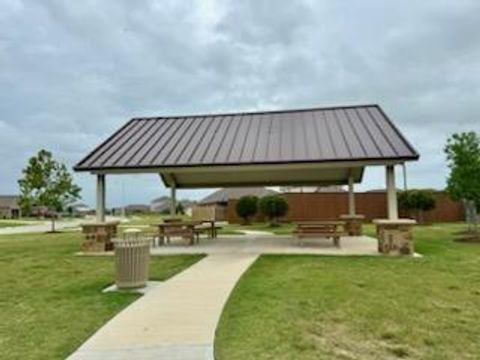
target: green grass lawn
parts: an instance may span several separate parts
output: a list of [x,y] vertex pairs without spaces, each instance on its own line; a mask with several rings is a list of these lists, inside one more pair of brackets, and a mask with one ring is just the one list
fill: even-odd
[[[84,257],[74,256],[80,245],[80,234],[70,232],[56,234],[0,235],[0,359],[62,359],[73,351],[105,322],[138,297],[134,294],[118,293],[103,294],[101,290],[113,281],[113,257]],[[150,269],[151,279],[164,280],[179,272],[199,260],[201,256],[187,256],[156,257],[152,260]]]
[[[415,231],[416,248],[425,258],[294,256],[263,256],[244,274],[231,296],[218,326],[215,347],[217,359],[397,359],[480,359],[480,244],[456,243],[452,241],[454,232],[462,230],[462,224],[417,227]],[[367,226],[367,232],[373,232],[373,226]]]

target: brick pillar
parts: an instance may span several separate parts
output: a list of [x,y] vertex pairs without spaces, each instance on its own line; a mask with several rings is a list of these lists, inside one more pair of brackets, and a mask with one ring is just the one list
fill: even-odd
[[346,222],[346,229],[345,229],[349,236],[360,236],[364,233],[363,232],[362,228],[365,217],[362,215],[340,215],[340,219]]
[[413,220],[409,219],[400,219],[394,220],[382,219],[378,219],[373,221],[377,228],[378,250],[381,254],[395,255],[413,255],[414,253],[413,232],[412,234],[413,226],[417,223]]
[[84,240],[82,244],[82,251],[87,252],[101,252],[106,251],[113,250],[113,244],[111,241],[112,238],[116,237],[117,231],[118,222],[105,222],[101,223],[93,223],[81,224],[82,232],[85,236]]

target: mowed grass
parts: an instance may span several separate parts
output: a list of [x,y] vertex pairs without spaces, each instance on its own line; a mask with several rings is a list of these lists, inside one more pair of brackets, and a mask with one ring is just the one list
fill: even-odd
[[[138,298],[138,295],[125,293],[112,293],[104,294],[100,291],[113,281],[113,257],[81,257],[73,255],[79,248],[81,237],[79,233],[70,232],[57,234],[0,235],[0,359],[64,359],[103,324],[126,306]],[[200,259],[203,256],[170,256],[153,258],[150,269],[151,279],[164,280],[181,271]]]
[[[263,256],[244,274],[231,296],[219,324],[215,345],[216,357],[221,360],[252,359],[480,359],[480,244],[453,243],[453,234],[465,227],[461,224],[418,227],[415,231],[417,251],[424,254],[423,258],[294,256]],[[366,231],[372,232],[373,228],[369,226]]]

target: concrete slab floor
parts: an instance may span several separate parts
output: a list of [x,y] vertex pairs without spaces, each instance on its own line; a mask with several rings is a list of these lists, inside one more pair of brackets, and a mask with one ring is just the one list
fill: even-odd
[[196,254],[250,253],[255,254],[295,254],[318,255],[378,255],[377,239],[366,236],[352,236],[342,237],[340,241],[340,247],[335,247],[332,240],[323,238],[313,239],[304,239],[304,243],[302,247],[297,240],[288,235],[265,235],[263,234],[259,236],[255,235],[235,236],[222,236],[215,239],[201,238],[200,243],[192,246],[187,246],[182,239],[173,239],[170,245],[156,247],[151,249],[152,255]]

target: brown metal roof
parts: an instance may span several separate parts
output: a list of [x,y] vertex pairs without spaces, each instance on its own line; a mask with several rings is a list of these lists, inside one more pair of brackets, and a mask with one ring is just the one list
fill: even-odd
[[269,164],[379,160],[418,160],[418,154],[394,125],[378,105],[361,105],[357,106],[330,107],[279,111],[234,113],[224,114],[142,118],[134,118],[122,127],[75,166],[76,171],[144,169],[173,167],[254,164]]

